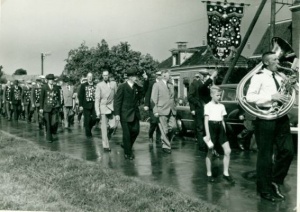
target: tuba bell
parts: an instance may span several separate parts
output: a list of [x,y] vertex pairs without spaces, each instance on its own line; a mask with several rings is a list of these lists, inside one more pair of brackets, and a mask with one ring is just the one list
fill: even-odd
[[260,109],[257,105],[247,102],[246,96],[247,92],[252,76],[256,74],[261,70],[263,66],[262,61],[246,75],[240,82],[237,87],[236,95],[239,103],[243,110],[253,116],[261,119],[270,120],[276,119],[281,117],[288,113],[292,108],[294,104],[296,97],[296,85],[298,81],[298,77],[296,77],[296,72],[298,68],[298,64],[299,62],[295,55],[295,54],[290,45],[284,40],[278,37],[274,37],[272,40],[272,51],[279,57],[280,66],[278,66],[279,70],[285,72],[287,77],[283,81],[278,91],[282,94],[286,95],[289,99],[289,101],[282,104],[278,104],[277,102],[273,102],[272,107],[268,110],[264,110]]

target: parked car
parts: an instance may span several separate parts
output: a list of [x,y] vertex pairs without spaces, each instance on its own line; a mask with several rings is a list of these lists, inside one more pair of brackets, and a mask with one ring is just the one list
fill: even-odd
[[[226,125],[228,130],[227,131],[227,135],[234,148],[237,145],[236,136],[244,129],[243,120],[240,120],[238,111],[240,107],[239,108],[238,102],[236,98],[236,92],[237,84],[224,84],[219,86],[223,91],[221,98],[221,103],[225,106],[227,114],[225,118]],[[193,118],[189,106],[177,106],[177,113],[176,120],[179,133],[183,135],[190,131],[194,131],[195,127]],[[291,133],[294,134],[293,138],[296,138],[298,133],[298,95],[297,93],[295,104],[294,106],[288,114],[290,119]]]

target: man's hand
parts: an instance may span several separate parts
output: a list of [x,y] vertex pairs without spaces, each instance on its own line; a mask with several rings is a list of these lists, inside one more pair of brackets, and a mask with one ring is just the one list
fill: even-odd
[[83,111],[83,107],[81,105],[79,108],[80,111]]
[[289,98],[286,96],[279,93],[277,93],[271,96],[271,97],[273,101],[277,101],[283,103],[285,103],[289,101]]
[[115,116],[116,121],[120,121],[120,116],[118,115]]
[[244,120],[245,118],[245,116],[243,115],[239,115],[239,120]]
[[149,110],[149,107],[148,106],[144,106],[144,110],[147,111]]
[[42,113],[43,113],[43,109],[40,109],[39,112]]
[[36,105],[32,104],[32,108],[35,108],[35,106]]
[[155,117],[159,117],[159,114],[157,113],[154,114]]
[[194,115],[195,115],[195,111],[191,111],[191,114]]

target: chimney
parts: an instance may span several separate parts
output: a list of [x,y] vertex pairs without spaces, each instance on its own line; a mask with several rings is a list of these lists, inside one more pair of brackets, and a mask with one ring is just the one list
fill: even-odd
[[176,42],[177,46],[179,50],[183,49],[187,49],[187,42]]

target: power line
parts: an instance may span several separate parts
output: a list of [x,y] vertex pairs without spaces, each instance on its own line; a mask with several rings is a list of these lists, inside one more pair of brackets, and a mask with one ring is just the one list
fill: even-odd
[[155,32],[165,30],[170,28],[179,27],[177,26],[187,25],[192,23],[199,22],[205,20],[206,20],[206,18],[202,18],[200,19],[196,19],[191,21],[178,24],[164,27],[156,29],[143,32],[131,35],[129,35],[124,37],[112,39],[106,40],[108,41],[123,40],[121,39],[129,38],[141,35]]

